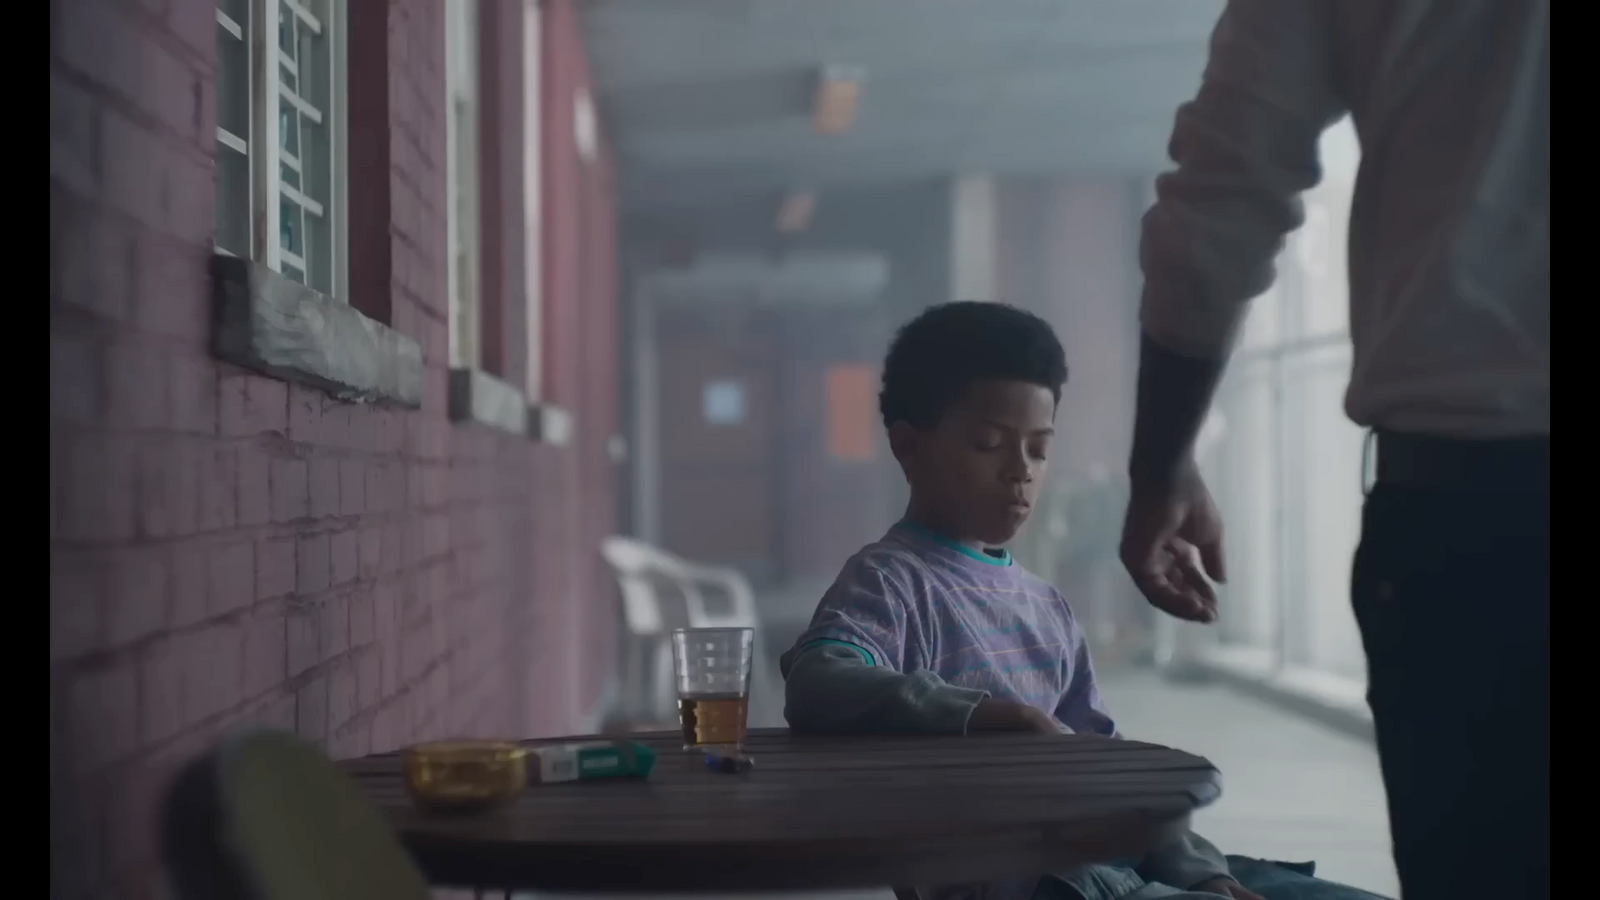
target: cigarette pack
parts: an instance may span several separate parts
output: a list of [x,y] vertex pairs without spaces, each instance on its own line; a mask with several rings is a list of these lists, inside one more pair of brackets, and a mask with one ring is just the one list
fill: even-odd
[[656,759],[656,752],[646,745],[635,741],[615,740],[546,745],[532,748],[527,767],[529,783],[545,784],[604,778],[627,777],[643,778],[648,776]]

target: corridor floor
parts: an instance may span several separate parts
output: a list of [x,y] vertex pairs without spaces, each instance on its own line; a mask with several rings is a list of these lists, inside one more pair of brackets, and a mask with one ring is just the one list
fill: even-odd
[[1223,796],[1215,805],[1195,815],[1195,829],[1227,852],[1288,861],[1316,860],[1320,876],[1394,898],[1399,890],[1390,854],[1384,795],[1374,746],[1369,742],[1330,729],[1314,721],[1217,685],[1183,686],[1169,684],[1148,671],[1132,670],[1101,675],[1108,704],[1124,735],[1189,750],[1210,759],[1223,773]]

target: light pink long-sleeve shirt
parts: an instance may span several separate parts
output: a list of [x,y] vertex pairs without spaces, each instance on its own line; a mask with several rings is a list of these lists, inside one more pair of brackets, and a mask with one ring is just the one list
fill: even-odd
[[1283,238],[1303,221],[1299,195],[1319,182],[1318,137],[1347,113],[1359,134],[1362,155],[1351,214],[1349,276],[1353,371],[1346,398],[1347,413],[1360,425],[1443,437],[1484,438],[1549,435],[1549,0],[1230,0],[1213,35],[1209,62],[1197,98],[1179,109],[1170,148],[1178,169],[1157,179],[1157,203],[1144,219],[1141,261],[1146,280],[1140,317],[1146,334],[1164,347],[1193,357],[1219,359],[1230,353],[1250,299],[1270,287]]

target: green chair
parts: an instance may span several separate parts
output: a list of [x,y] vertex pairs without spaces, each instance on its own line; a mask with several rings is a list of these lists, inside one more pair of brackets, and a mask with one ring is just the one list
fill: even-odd
[[253,730],[233,737],[185,768],[169,791],[163,810],[163,852],[172,900],[428,900],[430,889],[375,808],[348,777],[319,750],[289,733]]

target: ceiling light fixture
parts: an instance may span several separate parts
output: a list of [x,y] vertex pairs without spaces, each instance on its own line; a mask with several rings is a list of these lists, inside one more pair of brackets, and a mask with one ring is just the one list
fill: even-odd
[[790,191],[783,199],[778,209],[774,225],[778,232],[784,234],[797,234],[803,232],[809,227],[815,208],[816,198],[813,191]]
[[815,128],[818,133],[831,135],[842,133],[850,127],[856,114],[864,73],[861,67],[830,65],[821,69],[813,100],[814,105],[813,114]]

